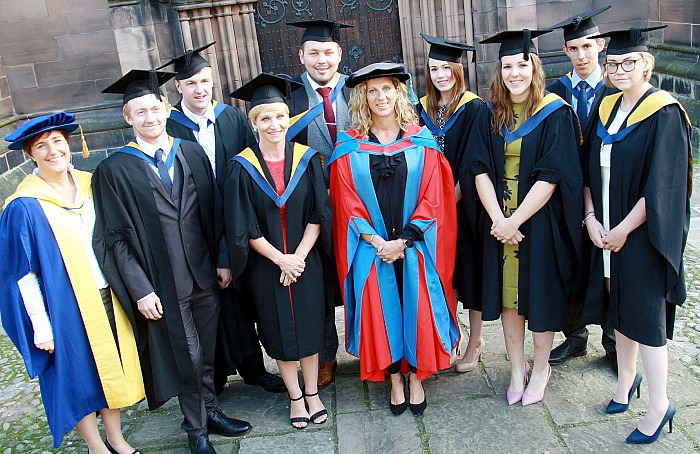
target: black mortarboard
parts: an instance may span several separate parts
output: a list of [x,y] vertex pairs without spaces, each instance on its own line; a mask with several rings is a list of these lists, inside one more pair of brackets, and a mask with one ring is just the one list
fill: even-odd
[[538,54],[537,48],[532,40],[532,38],[551,32],[551,29],[534,30],[526,29],[520,30],[504,31],[484,40],[480,41],[481,44],[497,43],[501,44],[499,51],[499,59],[505,56],[516,55],[523,52],[525,60],[529,60],[529,53]]
[[102,93],[123,94],[123,105],[132,99],[149,94],[153,94],[157,97],[163,96],[160,87],[175,76],[175,73],[152,70],[140,70],[134,69],[129,72],[111,85],[103,90]]
[[342,28],[352,28],[354,25],[345,24],[329,20],[319,19],[321,20],[310,20],[291,22],[285,23],[288,25],[305,29],[305,30],[302,36],[302,43],[307,41],[330,42],[339,42],[339,30]]
[[174,63],[174,69],[176,73],[175,79],[178,80],[188,79],[197,73],[203,68],[211,66],[208,61],[198,53],[217,43],[215,41],[195,49],[187,51],[183,54],[175,57],[166,63],[155,69],[159,70]]
[[266,73],[262,73],[230,94],[230,96],[239,99],[250,102],[251,108],[261,104],[280,103],[286,103],[288,98],[294,90],[304,87],[301,83],[294,81],[288,77]]
[[389,77],[396,78],[402,82],[404,82],[408,80],[410,76],[405,71],[405,67],[402,63],[380,62],[368,65],[352,73],[346,81],[345,85],[350,88],[353,88],[364,81],[382,77]]
[[593,17],[609,9],[611,6],[609,5],[604,7],[594,10],[581,13],[571,17],[557,24],[550,27],[552,29],[562,28],[565,41],[568,41],[587,36],[599,33],[599,29],[593,20]]
[[607,48],[606,55],[620,55],[632,52],[646,52],[649,50],[646,43],[645,33],[667,27],[667,25],[645,28],[633,28],[626,30],[622,30],[612,31],[592,37],[593,38],[610,38]]
[[422,33],[419,34],[430,44],[429,57],[440,61],[459,62],[463,53],[466,51],[473,51],[477,50],[474,46],[461,42],[435,37]]

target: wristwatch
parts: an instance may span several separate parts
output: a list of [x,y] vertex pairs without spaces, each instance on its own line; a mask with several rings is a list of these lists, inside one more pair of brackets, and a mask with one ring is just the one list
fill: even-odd
[[404,239],[403,241],[406,248],[410,248],[414,247],[414,243],[413,240],[409,239]]

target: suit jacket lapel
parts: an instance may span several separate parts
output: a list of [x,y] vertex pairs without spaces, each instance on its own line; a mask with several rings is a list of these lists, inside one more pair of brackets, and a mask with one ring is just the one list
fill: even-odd
[[[320,134],[325,140],[330,147],[332,147],[333,143],[324,118],[323,113],[321,113],[309,124],[308,129],[314,128],[318,131],[313,132],[309,131],[310,135]],[[302,76],[309,101],[309,109],[320,103],[317,96],[310,83],[308,78],[308,74],[304,73]]]

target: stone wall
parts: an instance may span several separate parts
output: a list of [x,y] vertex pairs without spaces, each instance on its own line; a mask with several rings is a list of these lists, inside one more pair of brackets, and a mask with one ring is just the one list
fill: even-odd
[[[78,156],[79,140],[72,140],[71,149],[76,152],[74,162],[78,168],[91,169],[111,151],[127,142],[132,135],[121,115],[120,96],[99,94],[102,89],[130,69],[155,67],[184,50],[216,39],[217,44],[206,53],[215,70],[215,99],[232,103],[227,94],[257,74],[261,67],[254,21],[254,0],[0,0],[0,134],[6,135],[28,118],[59,110],[74,111],[85,130],[88,144],[95,152],[87,161]],[[487,97],[490,78],[497,64],[497,45],[478,45],[478,41],[505,29],[544,28],[578,12],[614,3],[614,7],[597,18],[601,31],[668,22],[670,27],[654,35],[658,84],[677,95],[688,111],[695,125],[700,125],[700,108],[696,99],[700,94],[700,55],[700,4],[694,0],[455,0],[397,0],[403,39],[404,60],[415,77],[417,92],[422,95],[425,85],[424,69],[428,46],[420,37],[419,32],[477,44],[477,63],[464,58],[469,74],[469,87],[483,97]],[[10,152],[0,139],[0,200],[4,199],[32,166],[20,152]],[[539,38],[538,44],[548,78],[556,78],[570,70],[570,63],[561,50],[563,38],[560,30]],[[173,101],[180,99],[170,82],[165,88]],[[700,134],[696,132],[696,151],[700,146]]]

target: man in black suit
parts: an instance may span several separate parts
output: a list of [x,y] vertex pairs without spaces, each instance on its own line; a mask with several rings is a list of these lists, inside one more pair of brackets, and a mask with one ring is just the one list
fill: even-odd
[[[171,136],[199,143],[203,148],[212,166],[219,190],[223,191],[227,163],[239,152],[257,143],[245,114],[239,108],[212,100],[213,82],[212,66],[199,54],[214,44],[213,42],[178,56],[161,66],[161,68],[174,64],[175,74],[175,85],[182,98],[171,110],[166,129]],[[233,282],[229,289],[221,291],[221,309],[215,361],[215,381],[217,393],[222,391],[228,376],[238,372],[246,384],[260,386],[267,391],[278,393],[287,392],[281,378],[268,372],[265,368],[261,347],[255,327],[256,318],[248,291],[238,282]]]
[[[592,18],[611,7],[607,6],[599,9],[582,13],[565,20],[549,28],[562,28],[565,41],[563,49],[573,64],[573,71],[565,75],[547,87],[548,91],[555,93],[571,104],[579,119],[583,136],[583,143],[581,156],[582,162],[586,158],[583,151],[596,129],[598,110],[600,103],[604,97],[618,90],[605,86],[603,81],[605,74],[599,62],[599,54],[604,50],[605,42],[602,38],[593,38],[600,32]],[[584,252],[584,262],[581,273],[581,285],[578,291],[571,296],[567,310],[567,326],[564,332],[566,340],[551,351],[549,362],[553,365],[560,364],[573,357],[586,355],[588,334],[586,324],[581,322],[581,318],[589,268],[589,254]],[[609,318],[603,326],[602,344],[613,369],[617,371],[617,361],[614,334]],[[584,227],[581,240],[585,246],[584,251],[590,251],[590,241]]]
[[208,433],[232,436],[243,434],[252,428],[249,423],[227,417],[218,407],[214,386],[213,367],[219,305],[219,288],[226,288],[232,279],[220,220],[223,214],[221,201],[209,161],[199,144],[169,137],[165,129],[169,106],[158,88],[174,74],[133,70],[103,91],[123,95],[123,116],[135,132],[135,140],[101,162],[93,175],[93,190],[97,217],[94,234],[95,251],[107,279],[134,326],[149,407],[156,408],[177,395],[184,418],[182,426],[187,432],[191,453],[216,453],[208,438]]

